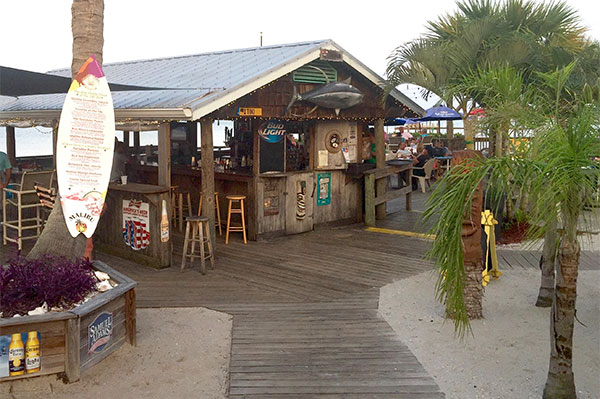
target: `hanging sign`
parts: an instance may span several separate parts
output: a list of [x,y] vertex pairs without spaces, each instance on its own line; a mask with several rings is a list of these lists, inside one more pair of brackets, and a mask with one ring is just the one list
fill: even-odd
[[88,354],[91,354],[100,352],[109,344],[113,331],[113,312],[103,312],[97,316],[94,320],[88,327]]
[[262,108],[258,107],[238,107],[237,114],[239,116],[262,116]]
[[317,205],[320,206],[329,205],[331,201],[331,172],[325,173],[317,173],[317,181],[319,192],[317,199]]
[[280,143],[286,134],[285,122],[273,119],[262,123],[258,129],[258,133],[261,139],[269,143]]
[[149,219],[149,204],[141,201],[133,200],[123,200],[122,209],[123,225],[122,232],[125,243],[134,250],[138,250],[145,249],[150,244]]
[[106,195],[112,166],[115,134],[115,127],[113,103],[107,80],[95,57],[91,56],[83,65],[73,80],[66,97],[61,114],[57,142],[57,172],[60,198],[66,224],[70,233],[75,238],[80,232],[89,238],[93,235],[100,217]]

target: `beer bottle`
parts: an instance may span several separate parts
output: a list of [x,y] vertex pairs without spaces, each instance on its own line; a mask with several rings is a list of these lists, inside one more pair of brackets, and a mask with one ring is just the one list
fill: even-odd
[[162,200],[162,210],[161,225],[160,223],[161,229],[161,242],[165,242],[169,241],[169,220],[167,212],[167,207],[166,200]]
[[38,335],[37,331],[28,331],[28,336],[25,348],[25,366],[27,374],[34,373],[40,371],[40,343],[38,339]]
[[9,345],[9,376],[16,376],[25,374],[25,368],[24,362],[25,356],[24,345],[22,341],[20,333],[16,333],[12,335],[11,341]]

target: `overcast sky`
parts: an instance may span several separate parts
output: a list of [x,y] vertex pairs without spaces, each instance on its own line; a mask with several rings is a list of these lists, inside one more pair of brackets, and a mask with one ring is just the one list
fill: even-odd
[[[387,0],[352,1],[346,0],[259,0],[249,1],[227,0],[105,0],[104,27],[104,63],[194,54],[259,46],[260,32],[263,32],[263,44],[268,45],[326,39],[332,39],[380,75],[385,73],[386,59],[396,47],[419,36],[426,31],[426,22],[455,10],[455,2],[451,0]],[[0,0],[0,65],[40,72],[61,68],[70,68],[72,47],[71,16],[71,0]],[[51,141],[46,129],[23,129],[32,137],[21,137],[17,142],[17,156],[41,153],[51,153]],[[588,35],[600,39],[600,3],[596,0],[567,0],[568,4],[579,10],[582,23],[590,29]],[[402,85],[401,90],[426,109],[434,105],[435,99],[425,102],[414,88]],[[0,150],[4,149],[4,129],[0,127]]]
[[[386,1],[374,0],[357,2],[332,0],[272,1],[256,0],[252,1],[134,0],[105,0],[104,33],[104,63],[192,54],[214,51],[258,46],[261,30],[264,45],[298,42],[311,40],[332,39],[380,75],[385,71],[386,59],[395,47],[417,37],[424,32],[426,22],[455,9],[455,1],[428,0],[412,1]],[[72,44],[70,0],[1,0],[0,5],[0,65],[42,72],[57,68],[70,67]],[[591,37],[600,38],[600,2],[593,0],[570,0],[566,2],[579,10],[584,25],[589,26]]]

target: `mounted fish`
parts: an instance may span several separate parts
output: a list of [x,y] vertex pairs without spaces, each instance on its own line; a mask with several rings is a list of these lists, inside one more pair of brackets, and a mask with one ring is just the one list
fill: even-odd
[[[295,85],[292,98],[287,107],[284,115],[289,113],[294,116],[305,116],[315,111],[318,106],[335,109],[336,115],[339,115],[340,109],[346,109],[361,103],[364,96],[359,90],[350,84],[350,78],[340,82],[334,82],[330,83],[328,78],[324,71],[317,67],[313,66],[308,66],[320,71],[324,75],[327,82],[324,86],[314,89],[304,93],[298,93]],[[296,101],[304,101],[316,104],[310,111],[302,115],[296,115],[289,112],[291,108]]]

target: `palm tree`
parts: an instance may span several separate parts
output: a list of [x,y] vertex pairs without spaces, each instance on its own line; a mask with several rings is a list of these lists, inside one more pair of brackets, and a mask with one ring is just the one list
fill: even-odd
[[[539,4],[531,0],[507,0],[503,3],[487,0],[468,0],[457,3],[458,10],[454,14],[441,16],[438,20],[428,22],[428,33],[424,37],[399,47],[390,56],[386,73],[391,87],[404,83],[413,83],[421,86],[425,97],[434,93],[450,106],[463,113],[466,143],[472,143],[474,131],[468,119],[468,115],[473,106],[482,101],[468,93],[449,93],[448,89],[474,70],[491,66],[510,65],[524,72],[523,78],[528,81],[533,71],[549,71],[567,64],[586,47],[584,29],[580,26],[575,10],[563,2]],[[494,137],[490,137],[490,149],[494,150]]]
[[[73,60],[71,70],[74,77],[80,67],[91,54],[95,54],[98,61],[102,65],[103,37],[103,22],[104,0],[73,0],[72,7]],[[33,258],[45,253],[59,254],[73,258],[91,255],[89,245],[91,241],[87,241],[83,235],[72,238],[66,227],[60,201],[57,201],[38,240],[35,245],[27,256]]]
[[[527,184],[531,203],[529,217],[533,226],[531,236],[553,231],[558,235],[557,267],[551,315],[551,351],[549,372],[543,398],[549,399],[576,398],[572,368],[573,328],[575,310],[577,275],[579,256],[579,245],[577,241],[577,222],[600,179],[600,170],[593,160],[600,152],[600,87],[586,85],[579,91],[572,90],[566,86],[575,67],[573,63],[550,73],[537,73],[538,87],[546,88],[532,97],[523,95],[527,100],[521,104],[521,116],[516,112],[511,115],[514,123],[535,130],[535,135],[525,157],[510,155],[486,159],[476,157],[467,167],[459,165],[441,181],[429,200],[425,216],[427,220],[435,214],[441,215],[432,232],[437,236],[430,253],[442,275],[437,285],[438,296],[455,316],[456,331],[463,335],[469,328],[464,294],[465,268],[463,264],[460,236],[460,228],[463,216],[471,208],[471,199],[479,184],[486,179],[495,192],[512,192],[514,175]],[[486,81],[486,86],[480,87],[478,93],[491,105],[490,113],[501,112],[504,101],[488,97],[498,92],[489,86],[489,77],[506,75],[507,71],[494,69],[472,79],[471,86]],[[513,72],[514,86],[519,86],[519,73]],[[556,230],[556,220],[561,220],[562,229]],[[518,109],[508,104],[507,109]]]

